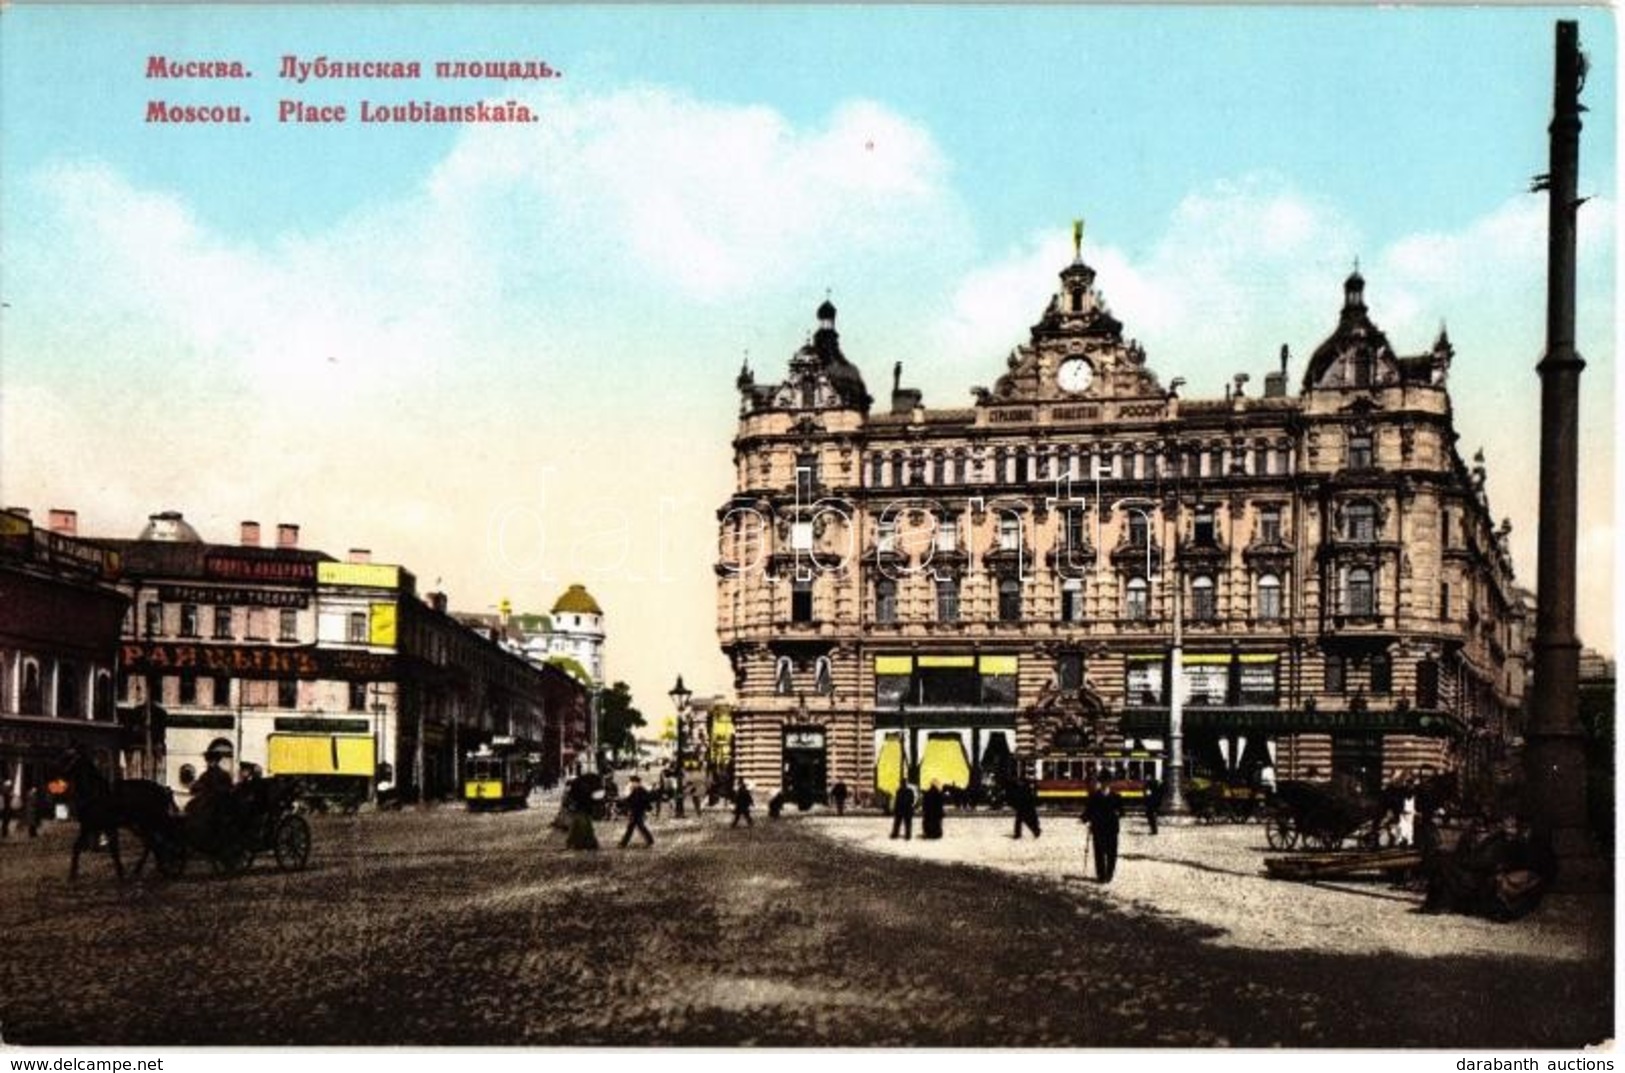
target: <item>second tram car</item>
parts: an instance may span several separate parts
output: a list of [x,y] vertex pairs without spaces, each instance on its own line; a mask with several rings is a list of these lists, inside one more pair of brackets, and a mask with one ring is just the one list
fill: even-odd
[[1115,792],[1124,799],[1142,799],[1150,779],[1163,780],[1163,762],[1161,756],[1141,750],[1124,750],[1084,754],[1071,754],[1039,757],[1033,762],[1035,783],[1040,803],[1055,805],[1081,805],[1088,797],[1088,782],[1092,778],[1111,784]]
[[520,748],[500,747],[484,747],[466,758],[463,782],[463,796],[469,810],[496,808],[526,808],[531,785],[528,757]]

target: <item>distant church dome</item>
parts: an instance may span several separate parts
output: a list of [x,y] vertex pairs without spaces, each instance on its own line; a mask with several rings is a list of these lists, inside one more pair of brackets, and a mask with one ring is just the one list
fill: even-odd
[[602,615],[603,611],[594,598],[590,595],[582,584],[573,584],[553,605],[552,612],[555,616],[560,613]]

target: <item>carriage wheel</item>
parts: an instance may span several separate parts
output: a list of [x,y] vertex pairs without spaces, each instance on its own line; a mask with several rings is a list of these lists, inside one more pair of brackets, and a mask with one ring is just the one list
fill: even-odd
[[311,832],[308,824],[302,816],[290,815],[279,821],[273,836],[273,848],[278,866],[283,870],[302,870],[307,866],[311,845]]
[[1298,841],[1298,833],[1289,816],[1279,815],[1270,818],[1266,825],[1266,839],[1271,849],[1287,851],[1294,849]]

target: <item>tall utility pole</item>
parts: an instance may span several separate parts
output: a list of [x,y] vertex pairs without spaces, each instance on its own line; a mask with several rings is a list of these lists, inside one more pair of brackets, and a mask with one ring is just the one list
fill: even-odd
[[1580,645],[1575,635],[1579,405],[1579,380],[1584,364],[1575,349],[1577,171],[1581,128],[1579,94],[1586,73],[1575,21],[1557,22],[1553,116],[1550,128],[1550,172],[1534,184],[1549,191],[1549,229],[1546,354],[1537,367],[1542,386],[1537,603],[1537,618],[1526,758],[1530,809],[1539,834],[1550,838],[1566,884],[1585,885],[1586,861],[1596,862],[1586,829],[1585,745],[1578,715],[1578,666]]

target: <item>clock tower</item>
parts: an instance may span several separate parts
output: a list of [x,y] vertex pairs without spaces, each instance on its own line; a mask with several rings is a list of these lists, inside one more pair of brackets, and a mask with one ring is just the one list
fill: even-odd
[[1059,287],[1038,323],[1032,327],[1030,342],[1013,350],[1008,360],[1008,372],[998,380],[987,402],[1080,402],[1162,397],[1163,391],[1155,375],[1145,368],[1145,353],[1137,341],[1124,339],[1123,326],[1110,312],[1101,293],[1095,287],[1096,271],[1081,258],[1081,228],[1075,230],[1075,257],[1059,274]]

